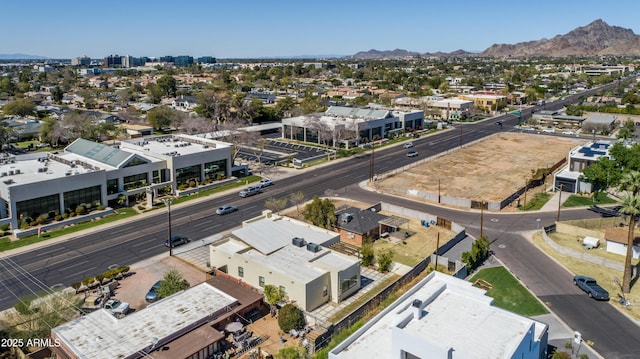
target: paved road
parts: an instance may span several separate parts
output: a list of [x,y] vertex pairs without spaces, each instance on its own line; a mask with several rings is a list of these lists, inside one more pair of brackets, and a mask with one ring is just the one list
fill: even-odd
[[[19,297],[59,284],[65,285],[103,272],[113,266],[135,263],[166,251],[163,243],[167,235],[167,215],[165,210],[136,220],[119,223],[108,230],[85,234],[67,241],[35,249],[3,259],[0,264],[0,309],[9,308]],[[527,240],[518,233],[524,230],[533,230],[539,225],[552,224],[557,213],[535,213],[531,214],[495,214],[496,222],[485,221],[484,231],[494,242],[495,254],[508,265],[524,283],[552,304],[552,308],[570,325],[596,342],[596,349],[610,358],[632,358],[640,347],[638,328],[606,303],[593,303],[573,287],[566,271],[542,254]],[[185,235],[195,240],[235,227],[243,220],[258,215],[263,208],[264,200],[270,196],[281,197],[296,191],[303,191],[307,196],[337,194],[352,197],[363,196],[368,203],[378,199],[377,194],[364,193],[353,184],[370,177],[371,152],[360,157],[338,162],[294,177],[283,179],[257,196],[241,199],[235,192],[186,206],[172,206],[172,233]],[[415,150],[421,154],[418,158],[405,157],[406,150],[398,147],[375,150],[374,173],[381,173],[471,142],[496,132],[513,130],[519,119],[513,115],[504,115],[493,120],[475,124],[461,125],[455,129],[415,140]],[[386,200],[443,216],[466,226],[469,232],[474,234],[479,228],[479,217],[477,213],[460,212],[396,198]],[[238,205],[241,211],[221,217],[215,215],[215,208],[224,204]],[[562,219],[594,217],[594,213],[584,210],[562,211]],[[522,111],[525,119],[532,114],[530,108]],[[502,128],[495,125],[496,120],[503,123]],[[585,320],[585,313],[589,313],[590,321]]]

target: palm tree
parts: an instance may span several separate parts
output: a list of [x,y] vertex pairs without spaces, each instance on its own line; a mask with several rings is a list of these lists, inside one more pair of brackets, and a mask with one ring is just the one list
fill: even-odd
[[631,263],[633,251],[635,223],[635,219],[636,215],[640,214],[640,195],[635,195],[627,194],[622,199],[622,208],[618,211],[629,216],[629,226],[627,242],[627,247],[623,277],[623,285],[622,287],[623,293],[629,293],[631,286]]
[[640,171],[630,171],[623,174],[620,180],[620,189],[628,192],[623,198],[622,206],[620,212],[629,216],[629,228],[627,242],[627,250],[625,260],[625,264],[623,276],[623,293],[629,293],[631,286],[631,263],[633,251],[635,223],[635,219],[636,215],[640,214]]

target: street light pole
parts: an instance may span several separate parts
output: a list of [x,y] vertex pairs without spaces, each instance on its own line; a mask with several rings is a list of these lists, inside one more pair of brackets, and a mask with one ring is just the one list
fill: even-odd
[[481,201],[481,205],[480,222],[480,238],[484,237],[483,236],[483,215],[484,205],[484,201]]
[[168,237],[169,251],[169,255],[172,256],[173,254],[173,247],[172,238],[171,217],[171,205],[173,201],[173,198],[166,198],[162,200],[167,207],[168,211]]

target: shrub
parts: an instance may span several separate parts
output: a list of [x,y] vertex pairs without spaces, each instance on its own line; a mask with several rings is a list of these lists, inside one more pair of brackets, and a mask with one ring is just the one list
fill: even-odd
[[361,262],[362,266],[367,267],[368,267],[374,264],[375,262],[374,250],[372,241],[368,238],[365,238],[362,244],[361,251],[360,249],[361,257]]
[[292,304],[287,304],[281,308],[279,313],[278,320],[278,325],[282,331],[288,333],[292,329],[298,329],[302,328],[305,324],[304,316],[301,310],[296,306]]
[[106,274],[100,274],[96,276],[95,279],[100,282],[102,283],[103,279],[104,281],[105,275]]
[[389,271],[391,263],[392,263],[394,254],[395,254],[393,250],[391,249],[387,249],[382,251],[378,254],[377,259],[379,266],[379,271],[384,273]]
[[69,216],[69,214],[65,212],[65,214],[64,212],[61,216],[63,220],[68,218]]
[[69,213],[69,217],[75,217],[76,216],[76,212],[73,212],[73,211]]
[[48,218],[48,216],[47,214],[43,214],[37,217],[35,222],[38,224],[45,224]]
[[81,215],[85,213],[86,209],[84,205],[78,205],[75,210],[75,212],[79,215]]
[[83,283],[77,282],[75,282],[70,285],[73,289],[77,290],[78,289],[79,289],[82,284]]
[[63,216],[59,215],[56,215],[54,219],[57,221],[59,221],[63,220]]
[[194,180],[190,180],[189,183],[189,187],[194,188],[196,187],[196,181]]
[[82,285],[88,286],[95,281],[95,279],[94,277],[91,277],[87,278],[81,281]]
[[146,209],[146,207],[142,205],[138,205],[137,208],[142,211]]
[[97,210],[101,211],[105,209],[106,208],[102,205],[98,205],[97,208]]
[[181,184],[178,186],[178,190],[182,190],[181,191],[186,189],[187,187],[187,185],[185,184]]
[[121,267],[117,268],[117,271],[121,273],[125,273],[129,272],[130,268],[130,266],[119,266]]
[[5,231],[5,232],[9,230],[10,230],[10,225],[8,224],[3,224],[1,225],[0,226],[0,231]]

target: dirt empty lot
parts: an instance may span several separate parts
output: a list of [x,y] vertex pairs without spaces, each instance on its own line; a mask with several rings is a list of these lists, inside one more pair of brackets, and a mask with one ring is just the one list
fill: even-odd
[[437,194],[440,185],[440,195],[480,200],[500,201],[522,186],[536,169],[550,167],[567,156],[570,149],[587,141],[583,139],[516,133],[501,133],[444,156],[430,160],[394,176],[378,181],[378,190],[405,195],[409,188]]

